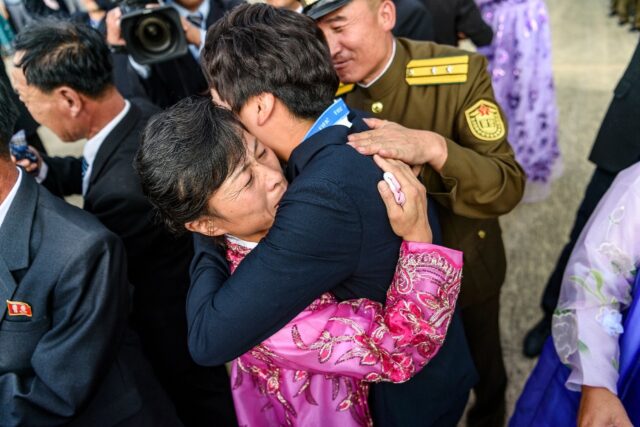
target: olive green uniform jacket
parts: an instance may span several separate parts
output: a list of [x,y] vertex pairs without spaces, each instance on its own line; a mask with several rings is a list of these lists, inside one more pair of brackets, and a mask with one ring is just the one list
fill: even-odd
[[[408,128],[434,131],[447,139],[448,158],[440,174],[426,164],[421,174],[431,198],[437,200],[444,245],[464,251],[464,264],[462,288],[459,304],[461,308],[480,303],[498,294],[505,277],[506,261],[499,223],[497,217],[510,211],[519,203],[524,191],[525,175],[518,163],[506,138],[507,132],[504,116],[495,100],[485,57],[434,43],[397,39],[395,56],[389,68],[380,78],[367,88],[356,85],[343,98],[350,107],[372,113],[376,117],[398,123]],[[415,62],[408,66],[413,59],[428,60]]]

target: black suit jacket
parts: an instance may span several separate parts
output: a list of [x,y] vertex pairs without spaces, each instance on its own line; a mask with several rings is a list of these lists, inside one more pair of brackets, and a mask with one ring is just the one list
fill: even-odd
[[435,36],[434,25],[430,11],[418,0],[394,0],[396,7],[396,24],[393,30],[394,37],[401,37],[415,40],[430,41],[435,41]]
[[493,36],[493,31],[489,25],[484,22],[481,15],[478,7],[473,0],[423,0],[425,5],[432,15],[435,28],[435,43],[458,46],[458,32],[462,32],[477,46],[485,46],[491,43]]
[[[132,317],[134,329],[139,333],[145,354],[151,362],[159,378],[175,402],[180,402],[188,396],[191,402],[183,402],[190,409],[199,398],[204,399],[210,393],[215,394],[226,419],[210,405],[201,404],[200,418],[212,416],[211,422],[233,424],[235,420],[227,375],[223,367],[207,368],[197,366],[190,357],[187,346],[187,330],[185,304],[189,283],[189,265],[194,253],[191,235],[173,236],[157,219],[153,209],[143,193],[138,176],[133,167],[133,160],[139,144],[139,137],[149,117],[159,109],[146,102],[137,100],[132,102],[130,110],[102,143],[93,164],[88,190],[84,197],[84,209],[93,214],[109,229],[122,239],[126,250],[129,280],[134,287]],[[57,195],[79,194],[82,189],[81,158],[45,158],[50,170],[43,184]],[[195,409],[190,410],[194,415],[186,414],[178,403],[181,418],[198,415]],[[190,395],[198,389],[198,396]]]
[[[391,229],[385,208],[376,186],[383,174],[370,157],[362,156],[345,144],[348,134],[368,129],[359,116],[352,114],[353,127],[335,126],[322,130],[302,143],[293,151],[287,166],[287,177],[291,183],[280,204],[275,222],[269,233],[243,261],[231,278],[223,253],[207,238],[195,237],[196,253],[192,266],[192,283],[188,298],[189,346],[195,360],[204,364],[222,363],[239,356],[276,332],[324,292],[331,291],[340,299],[365,297],[383,303],[394,272],[400,241]],[[468,392],[476,378],[459,318],[455,316],[446,341],[440,352],[420,374],[406,384],[372,384],[372,410],[376,424],[382,426],[400,426],[425,425],[442,413],[441,403],[448,409],[448,399]]]
[[589,159],[600,168],[615,174],[640,160],[640,41],[639,41],[629,65],[614,91],[614,97],[605,116],[591,152]]
[[[124,252],[121,242],[91,216],[53,196],[23,173],[18,192],[0,229],[0,387],[0,426],[47,426],[51,425],[100,426],[181,425],[169,401],[153,378],[135,338],[127,327],[129,293]],[[28,303],[32,310],[32,317],[9,315],[6,300]]]

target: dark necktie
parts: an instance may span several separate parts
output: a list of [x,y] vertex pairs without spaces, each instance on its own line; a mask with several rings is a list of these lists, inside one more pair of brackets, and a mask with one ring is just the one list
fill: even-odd
[[189,14],[186,19],[195,26],[202,29],[202,25],[204,20],[203,14],[199,12],[195,12],[197,13]]
[[82,178],[84,178],[88,168],[88,164],[84,157],[82,159],[82,164],[81,168]]

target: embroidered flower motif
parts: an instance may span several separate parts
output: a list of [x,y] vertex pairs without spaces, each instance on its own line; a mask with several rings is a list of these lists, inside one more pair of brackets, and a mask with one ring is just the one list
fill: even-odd
[[[296,325],[290,325],[291,339],[299,351],[309,351],[318,363],[355,363],[366,380],[374,382],[385,380],[400,382],[408,380],[415,371],[417,365],[422,366],[430,360],[440,347],[453,312],[460,287],[461,268],[452,265],[444,254],[438,251],[412,253],[403,246],[394,282],[387,295],[386,310],[378,303],[363,299],[338,303],[335,314],[328,321],[326,329],[322,331],[301,329]],[[276,411],[282,425],[291,427],[296,423],[298,399],[305,399],[307,404],[318,405],[324,395],[318,394],[318,402],[311,393],[321,390],[314,381],[325,381],[336,411],[349,413],[357,425],[372,427],[372,423],[367,404],[368,383],[347,376],[315,375],[303,370],[279,370],[283,359],[268,342],[255,347],[238,359],[234,388],[254,386],[257,393],[269,398],[262,410]],[[233,271],[250,251],[232,242],[228,245],[227,258]],[[326,305],[336,305],[335,297],[327,292],[313,302],[308,311],[322,310]],[[369,320],[365,323],[359,322],[349,316],[350,311],[359,316],[365,314]],[[253,381],[253,385],[246,379],[242,382],[242,374]],[[420,292],[415,289],[418,282],[421,286]],[[312,342],[303,341],[310,336]]]
[[615,225],[619,224],[622,219],[624,218],[625,212],[625,208],[624,206],[620,206],[617,208],[609,215],[609,219],[610,223]]
[[577,323],[575,313],[571,312],[554,313],[552,324],[552,335],[557,354],[563,363],[568,363],[569,357],[578,350],[578,342]]
[[600,253],[609,259],[614,273],[623,275],[627,277],[631,276],[635,268],[634,262],[629,255],[625,253],[613,243],[606,242],[601,244],[598,249]]
[[611,309],[606,307],[602,307],[596,319],[601,325],[607,334],[610,336],[616,337],[624,332],[624,329],[622,325],[622,317],[621,313],[616,310]]

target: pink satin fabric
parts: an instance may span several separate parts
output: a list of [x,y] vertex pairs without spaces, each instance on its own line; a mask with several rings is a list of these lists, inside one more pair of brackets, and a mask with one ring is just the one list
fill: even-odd
[[[462,264],[462,252],[426,243],[403,242],[394,278],[388,291],[385,305],[365,299],[338,301],[329,293],[325,293],[274,335],[233,362],[232,385],[235,406],[240,426],[308,426],[341,427],[372,426],[367,402],[368,383],[386,381],[397,383],[407,381],[433,358],[443,343],[459,295]],[[232,273],[250,249],[229,240],[227,255]]]

